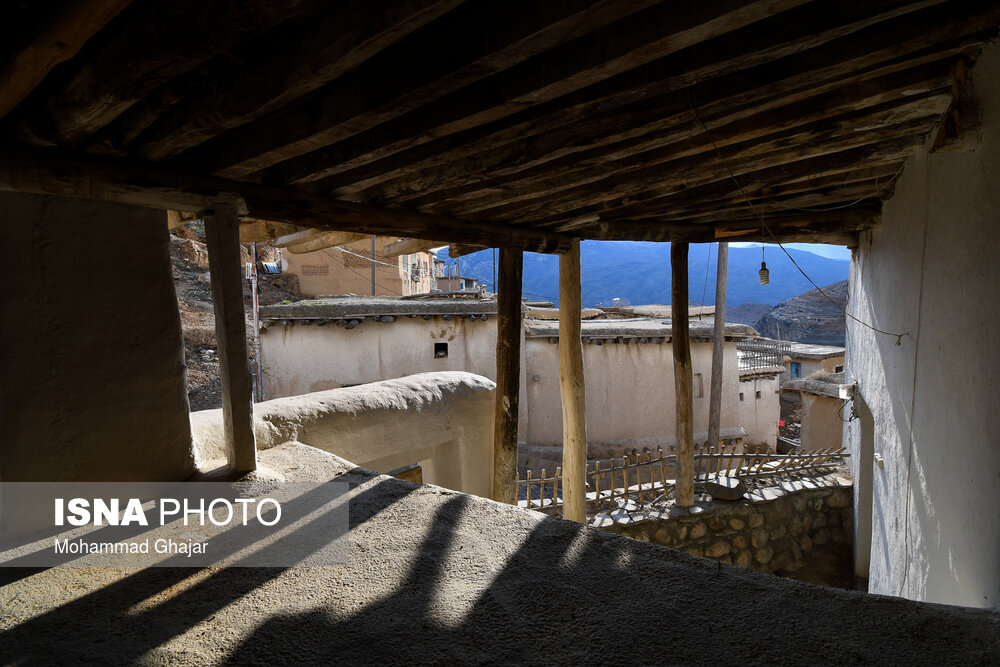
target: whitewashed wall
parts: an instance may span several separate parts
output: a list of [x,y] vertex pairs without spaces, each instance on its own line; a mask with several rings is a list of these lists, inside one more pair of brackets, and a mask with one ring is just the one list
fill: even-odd
[[[848,320],[847,379],[858,381],[860,419],[845,427],[845,440],[853,448],[859,521],[857,545],[871,550],[859,556],[861,566],[869,555],[869,591],[921,600],[981,607],[996,606],[1000,600],[1000,283],[1000,50],[996,46],[986,49],[972,72],[973,94],[983,121],[983,139],[974,152],[919,153],[909,160],[884,211],[881,225],[863,238],[851,264],[850,312],[884,330],[907,333],[897,347],[895,337],[876,334]],[[869,537],[865,513],[871,514]]]

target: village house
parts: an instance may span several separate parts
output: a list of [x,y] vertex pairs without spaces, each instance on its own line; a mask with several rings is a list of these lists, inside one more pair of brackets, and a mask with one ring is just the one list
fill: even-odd
[[833,373],[844,372],[845,348],[833,346],[809,344],[792,341],[783,341],[785,351],[787,358],[784,364],[785,369],[781,377],[781,383],[796,379],[809,377],[818,372]]
[[[282,250],[282,270],[298,278],[300,294],[305,297],[316,297],[335,294],[346,294],[400,296],[428,293],[437,288],[433,253],[420,252],[394,256],[384,255],[384,248],[392,239],[384,237],[366,237],[358,240],[304,252],[297,246],[287,241],[278,243]],[[314,238],[313,243],[304,247],[315,247],[316,243]]]
[[800,446],[805,451],[814,451],[830,449],[839,449],[843,443],[844,426],[851,416],[849,408],[845,414],[845,399],[849,399],[851,391],[844,383],[844,372],[830,373],[821,370],[807,378],[791,380],[781,386],[781,393],[796,393],[796,401],[799,406]]
[[[1000,447],[996,390],[1000,289],[997,182],[1000,166],[1000,5],[972,0],[847,2],[370,2],[81,0],[6,4],[0,28],[0,230],[8,248],[5,298],[0,301],[0,482],[224,482],[264,494],[288,484],[342,485],[342,498],[301,506],[318,516],[342,510],[347,557],[338,567],[299,567],[308,553],[274,566],[72,567],[73,563],[5,568],[0,585],[0,663],[259,663],[441,663],[607,662],[622,650],[594,640],[595,628],[630,626],[627,658],[642,663],[868,663],[1000,663]],[[675,483],[664,533],[671,540],[705,511],[695,492],[695,346],[688,308],[688,244],[716,242],[722,267],[728,241],[835,243],[852,247],[844,373],[854,390],[843,432],[851,453],[851,494],[789,482],[792,505],[834,504],[824,538],[848,525],[860,592],[815,587],[730,565],[773,560],[770,544],[753,547],[750,522],[767,518],[741,499],[726,506],[747,514],[706,527],[701,558],[585,525],[588,430],[607,416],[583,361],[594,354],[581,319],[580,241],[586,239],[671,243],[671,352]],[[405,239],[407,255],[448,244],[451,256],[497,247],[497,300],[495,320],[495,378],[447,370],[252,403],[240,241],[273,241],[297,234],[328,248],[352,241],[325,234]],[[563,521],[517,506],[522,359],[521,288],[524,251],[559,255],[558,344],[538,337],[537,348],[557,350],[562,426]],[[168,229],[204,220],[224,408],[193,416],[188,408],[181,323],[172,281]],[[455,456],[452,485],[477,484],[482,496],[382,476],[350,459],[375,448],[373,467]],[[246,552],[272,554],[299,532],[296,528],[241,544]],[[784,538],[793,553],[814,542],[801,520]],[[32,507],[3,503],[0,532]],[[718,632],[720,599],[744,619]],[[617,344],[621,358],[666,345],[648,342]],[[710,337],[722,360],[726,332],[721,315]],[[477,441],[492,448],[490,471],[475,463]],[[38,553],[28,544],[4,563],[23,564]],[[723,378],[704,383],[713,405],[722,397]],[[748,531],[736,553],[721,531]],[[94,257],[114,257],[113,269],[94,271]],[[720,427],[722,407],[710,411],[709,432]],[[370,319],[347,331],[396,324]],[[339,540],[332,532],[319,535],[317,548]]]

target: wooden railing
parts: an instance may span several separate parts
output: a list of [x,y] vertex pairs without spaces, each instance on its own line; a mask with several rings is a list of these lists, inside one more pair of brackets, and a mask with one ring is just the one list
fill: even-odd
[[[676,463],[676,454],[664,454],[662,448],[656,451],[618,458],[593,460],[587,462],[587,506],[589,515],[625,506],[631,503],[640,509],[664,503],[675,491],[674,471]],[[798,476],[818,473],[840,463],[848,454],[844,448],[792,454],[764,454],[730,451],[725,446],[718,452],[711,451],[695,455],[695,482],[697,486],[720,476],[737,477],[749,482],[769,477],[785,475]],[[553,476],[544,468],[536,477],[530,469],[518,482],[518,505],[558,516],[562,505],[562,469],[557,467]]]

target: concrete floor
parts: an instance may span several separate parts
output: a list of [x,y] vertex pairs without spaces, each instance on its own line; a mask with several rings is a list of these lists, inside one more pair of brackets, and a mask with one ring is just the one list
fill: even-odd
[[926,604],[818,587],[740,569],[474,497],[370,474],[324,452],[288,443],[261,453],[262,463],[292,480],[320,480],[347,474],[352,482],[350,563],[344,568],[228,569],[95,569],[0,570],[0,663],[179,664],[398,663],[447,665],[532,663],[758,664],[1000,664],[1000,613]]

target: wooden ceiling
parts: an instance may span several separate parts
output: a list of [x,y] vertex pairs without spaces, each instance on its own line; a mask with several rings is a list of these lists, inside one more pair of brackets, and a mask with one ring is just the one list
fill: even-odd
[[873,223],[906,157],[924,144],[948,112],[954,120],[965,70],[1000,25],[1000,2],[920,0],[738,0],[686,3],[639,0],[361,0],[332,3],[320,0],[65,0],[47,3],[14,2],[0,34],[0,132],[0,188],[113,199],[196,212],[218,192],[236,192],[254,217],[323,229],[386,234],[476,245],[512,245],[549,252],[562,250],[568,237],[649,240],[760,239],[762,218],[776,239],[845,242]]

